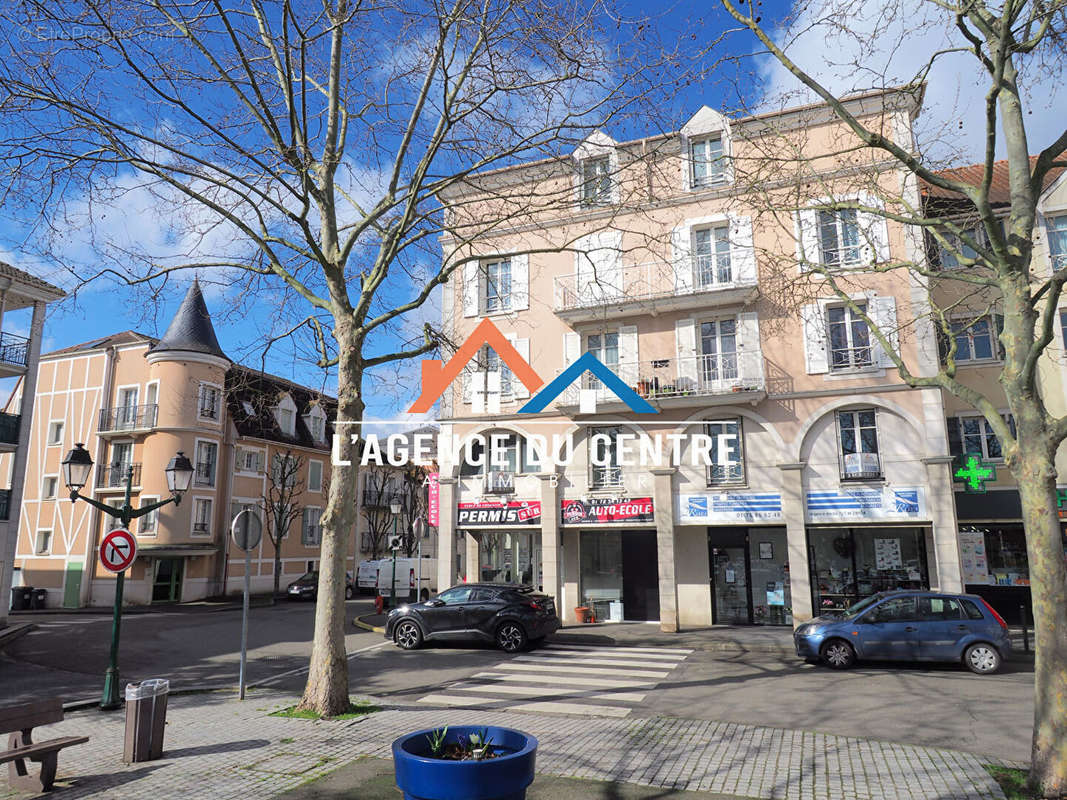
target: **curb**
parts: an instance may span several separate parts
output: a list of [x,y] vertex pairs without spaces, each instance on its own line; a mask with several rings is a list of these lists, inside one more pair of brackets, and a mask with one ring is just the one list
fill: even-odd
[[363,621],[361,617],[357,617],[353,620],[353,624],[357,627],[367,631],[381,634],[385,634],[385,628],[380,626],[376,626]]
[[33,630],[38,626],[34,623],[25,622],[21,622],[6,627],[0,630],[0,650]]

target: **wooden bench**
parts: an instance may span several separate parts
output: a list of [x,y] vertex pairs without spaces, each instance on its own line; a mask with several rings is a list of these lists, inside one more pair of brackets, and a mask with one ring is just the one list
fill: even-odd
[[[10,733],[7,750],[0,752],[0,764],[9,763],[9,784],[11,788],[35,792],[48,791],[52,789],[56,774],[59,751],[67,747],[87,742],[89,737],[63,737],[36,743],[32,739],[32,728],[62,721],[64,714],[61,701],[57,698],[15,705],[0,706],[0,734]],[[40,775],[31,775],[28,764],[29,760],[40,764]]]

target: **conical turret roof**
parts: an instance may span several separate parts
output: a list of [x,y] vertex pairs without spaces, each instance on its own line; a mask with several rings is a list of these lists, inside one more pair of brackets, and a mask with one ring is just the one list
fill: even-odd
[[205,354],[229,360],[220,347],[198,282],[195,278],[181,305],[162,338],[149,352],[154,354],[170,351],[181,351]]

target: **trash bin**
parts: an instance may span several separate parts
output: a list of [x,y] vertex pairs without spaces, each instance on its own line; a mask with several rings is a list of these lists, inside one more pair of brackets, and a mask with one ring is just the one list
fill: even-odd
[[128,684],[125,691],[126,707],[126,717],[124,755],[123,760],[128,763],[159,759],[163,751],[164,730],[169,690],[169,681],[164,679],[150,679],[138,684]]
[[32,597],[33,587],[24,586],[20,587],[12,587],[11,592],[11,601],[10,610],[15,611],[26,610],[30,608]]
[[34,610],[46,608],[47,596],[47,589],[33,589],[30,604],[30,608]]

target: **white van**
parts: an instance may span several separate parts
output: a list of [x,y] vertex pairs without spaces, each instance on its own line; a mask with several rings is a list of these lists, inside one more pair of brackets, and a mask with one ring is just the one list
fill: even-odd
[[[401,557],[396,559],[396,569],[395,576],[397,597],[401,600],[424,600],[437,593],[436,558],[411,558]],[[393,567],[393,558],[384,558],[377,562],[377,594],[384,597],[390,597],[392,593]],[[416,583],[420,586],[416,594]]]
[[379,560],[364,560],[359,563],[357,570],[356,584],[360,594],[374,594],[377,586]]

